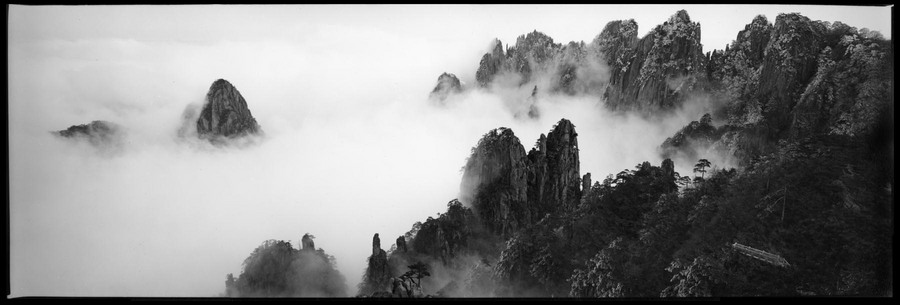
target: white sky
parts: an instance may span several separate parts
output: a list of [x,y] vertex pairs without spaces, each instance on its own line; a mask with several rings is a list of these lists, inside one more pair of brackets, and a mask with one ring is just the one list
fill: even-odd
[[[580,136],[583,173],[592,171],[595,181],[645,160],[658,164],[652,149],[688,121],[698,119],[697,112],[652,125],[635,119],[609,117],[586,100],[547,101],[538,122],[524,122],[508,116],[499,97],[476,92],[464,97],[459,106],[446,109],[431,108],[425,99],[441,72],[452,72],[471,85],[480,59],[494,37],[513,44],[517,36],[539,29],[560,43],[592,40],[608,21],[635,18],[641,36],[680,9],[686,9],[693,20],[701,23],[704,51],[724,48],[755,15],[765,14],[772,23],[779,12],[799,12],[815,20],[837,21],[878,31],[890,38],[890,7],[706,5],[532,6],[467,5],[447,6],[15,6],[9,6],[9,77],[11,296],[214,296],[223,291],[226,273],[239,273],[242,260],[265,239],[298,240],[306,231],[317,236],[316,245],[334,255],[354,294],[375,232],[381,233],[385,250],[414,223],[442,211],[457,194],[461,168],[471,148],[491,127],[511,126],[527,149],[561,117],[572,119]],[[201,102],[210,84],[219,77],[230,80],[241,92],[270,140],[246,150],[201,151],[172,141],[181,111],[189,104]],[[100,119],[125,125],[130,135],[123,155],[100,157],[88,147],[67,144],[47,136],[47,132]]]

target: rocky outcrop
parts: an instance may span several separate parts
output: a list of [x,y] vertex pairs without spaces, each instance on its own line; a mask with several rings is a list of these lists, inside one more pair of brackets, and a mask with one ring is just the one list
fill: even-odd
[[207,94],[205,106],[203,106],[196,124],[197,132],[199,137],[215,141],[223,139],[259,134],[262,130],[252,115],[245,100],[238,90],[230,83],[222,78],[212,84]]
[[757,99],[762,106],[762,114],[770,130],[770,136],[776,136],[788,126],[790,117],[790,113],[810,79],[816,72],[818,55],[823,47],[825,28],[823,24],[811,20],[803,15],[795,14],[780,14],[777,18],[774,26],[772,35],[766,48],[760,73]]
[[490,53],[486,53],[482,58],[479,64],[479,67],[476,73],[476,80],[480,88],[488,87],[494,79],[495,75],[499,73],[503,68],[505,57],[502,44],[500,40],[496,40],[494,47]]
[[526,204],[527,200],[526,167],[525,150],[511,129],[505,128],[498,128],[490,131],[481,139],[473,150],[465,166],[460,191],[460,202],[471,206],[479,216],[482,221],[491,231],[499,233],[515,231],[528,221]]
[[391,269],[389,265],[386,252],[381,248],[379,234],[376,233],[373,238],[372,253],[368,260],[367,268],[359,287],[359,295],[370,295],[376,292],[387,291],[390,289],[391,275]]
[[484,224],[494,232],[502,234],[510,233],[533,223],[559,208],[570,208],[577,205],[581,197],[581,181],[577,139],[577,134],[572,123],[562,118],[547,136],[541,135],[534,147],[526,155],[520,143],[511,130],[503,128],[489,132],[477,145],[464,168],[463,181],[461,187],[461,200],[472,206]]
[[773,25],[763,16],[755,17],[724,51],[711,52],[708,57],[707,74],[711,77],[714,94],[726,106],[718,118],[726,124],[716,128],[702,122],[693,122],[664,142],[661,151],[662,157],[686,156],[696,158],[696,148],[714,147],[728,156],[738,157],[738,164],[744,164],[755,156],[771,152],[777,141],[789,137],[800,138],[818,134],[837,134],[855,136],[870,134],[885,120],[883,115],[890,107],[892,80],[892,48],[889,41],[883,39],[878,33],[855,29],[840,22],[830,23],[815,21],[798,14],[780,14]]
[[765,16],[758,15],[743,30],[739,32],[734,41],[723,50],[715,50],[709,54],[707,69],[707,74],[717,88],[720,99],[725,101],[727,107],[727,116],[721,118],[730,124],[754,124],[762,120],[762,106],[755,98],[758,88],[761,66],[766,54],[765,50],[770,40],[773,27]]
[[606,62],[611,67],[615,67],[611,71],[613,79],[620,78],[622,73],[629,71],[623,68],[628,66],[638,42],[638,26],[634,19],[610,21],[594,40],[591,45],[599,51],[598,55],[602,56]]
[[578,156],[577,135],[574,129],[574,125],[568,120],[562,119],[554,127],[546,137],[542,134],[535,146],[528,154],[529,165],[528,194],[530,212],[533,221],[537,221],[547,213],[553,212],[558,207],[570,208],[578,204],[581,195],[579,155]]
[[[478,86],[482,88],[487,88],[493,85],[518,87],[522,87],[528,84],[540,84],[542,89],[548,92],[559,92],[570,95],[583,94],[594,94],[599,95],[598,87],[605,86],[606,79],[604,68],[600,67],[596,50],[582,42],[570,42],[566,44],[555,43],[552,38],[537,30],[518,37],[515,44],[504,51],[500,41],[496,40],[493,50],[482,57],[476,75]],[[506,77],[503,82],[496,82],[497,77],[502,75]]]
[[122,127],[114,123],[97,120],[88,124],[78,125],[74,125],[64,130],[56,131],[52,133],[61,137],[79,140],[84,140],[97,147],[118,147],[122,145],[125,136]]
[[405,236],[399,236],[396,241],[396,246],[398,247],[395,249],[401,253],[405,253],[409,251],[406,241],[404,237]]
[[436,100],[442,102],[447,99],[450,95],[459,93],[462,91],[462,87],[460,81],[454,74],[450,74],[445,72],[438,78],[437,84],[433,90],[430,94],[430,99]]
[[819,53],[817,71],[800,96],[791,116],[791,136],[798,137],[819,133],[826,133],[853,136],[870,134],[881,120],[882,113],[890,113],[889,103],[892,99],[893,70],[892,57],[892,49],[889,42],[861,33],[841,23],[834,23],[826,34],[825,38],[828,45]]
[[[633,110],[649,114],[661,109],[669,109],[681,105],[687,94],[701,84],[701,78],[705,73],[705,59],[700,42],[700,24],[691,21],[686,11],[680,10],[664,23],[658,26],[632,46],[634,40],[633,21],[615,21],[610,23],[596,40],[600,44],[599,48],[608,52],[607,62],[613,72],[605,94],[608,108],[618,110]],[[617,29],[623,32],[616,33]]]

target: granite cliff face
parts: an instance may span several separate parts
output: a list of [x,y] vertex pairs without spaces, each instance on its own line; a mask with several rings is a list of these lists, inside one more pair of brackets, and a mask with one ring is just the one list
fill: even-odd
[[568,120],[562,118],[546,137],[542,134],[533,148],[528,152],[528,196],[530,212],[532,221],[538,221],[548,213],[554,212],[558,207],[571,208],[576,205],[581,196],[581,186],[579,158],[579,151],[577,143],[577,134],[574,129],[574,125]]
[[527,170],[525,150],[511,129],[505,128],[499,128],[491,131],[482,138],[474,149],[465,166],[460,191],[460,201],[472,207],[486,226],[492,231],[500,233],[514,231],[528,222],[527,204]]
[[680,10],[664,23],[658,26],[640,40],[636,41],[636,25],[633,20],[612,22],[607,25],[595,41],[599,49],[603,50],[612,72],[610,83],[605,93],[607,107],[616,110],[631,110],[651,114],[661,109],[671,109],[683,103],[688,93],[702,85],[705,60],[700,42],[700,24],[691,21],[686,11]]
[[464,171],[460,194],[461,201],[472,206],[476,213],[489,229],[499,234],[508,234],[538,221],[546,215],[559,209],[571,208],[578,204],[581,194],[581,181],[577,141],[577,134],[572,123],[562,118],[547,136],[541,135],[533,149],[526,155],[520,143],[511,130],[503,128],[489,132],[479,141],[468,161]]
[[783,14],[778,16],[774,25],[772,35],[766,48],[760,74],[757,98],[762,107],[762,116],[767,120],[772,136],[786,128],[790,122],[790,113],[810,79],[816,72],[818,55],[823,47],[824,25],[799,14]]
[[196,125],[198,136],[205,139],[215,140],[223,138],[234,138],[249,135],[256,135],[261,133],[261,129],[252,115],[245,100],[238,90],[230,82],[220,78],[211,85],[206,98],[206,103],[201,110]]

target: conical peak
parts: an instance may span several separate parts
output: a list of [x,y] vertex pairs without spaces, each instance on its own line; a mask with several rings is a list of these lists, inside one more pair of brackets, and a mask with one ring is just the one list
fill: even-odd
[[226,89],[235,87],[228,81],[220,78],[220,79],[215,80],[210,87],[210,91],[211,91],[215,88],[226,88]]
[[574,133],[574,124],[570,123],[572,122],[564,118],[557,123],[551,131],[551,133],[561,132],[566,133]]

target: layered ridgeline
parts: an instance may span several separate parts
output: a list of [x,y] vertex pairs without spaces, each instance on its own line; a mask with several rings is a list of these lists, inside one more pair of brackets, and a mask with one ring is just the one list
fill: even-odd
[[636,111],[649,115],[662,111],[677,108],[696,90],[704,87],[707,58],[703,55],[700,40],[700,25],[692,21],[684,10],[678,12],[663,24],[657,26],[647,35],[638,39],[638,24],[633,20],[612,21],[589,43],[581,42],[557,43],[550,37],[536,30],[518,37],[514,45],[504,49],[502,41],[496,40],[491,51],[483,55],[476,73],[477,87],[488,90],[503,88],[520,88],[554,94],[577,95],[594,95],[611,109]]
[[182,126],[177,133],[182,137],[189,136],[207,140],[214,144],[224,144],[237,139],[247,138],[251,136],[257,136],[262,134],[262,130],[248,108],[247,102],[237,89],[229,81],[222,79],[217,79],[210,87],[202,107],[198,110],[197,105],[189,105],[185,110],[182,116]]
[[[773,152],[779,139],[797,139],[822,134],[860,136],[883,132],[875,130],[890,123],[892,111],[893,57],[892,45],[878,33],[837,22],[816,21],[795,13],[778,15],[774,24],[763,16],[755,17],[724,50],[702,51],[700,23],[692,22],[687,12],[681,10],[643,36],[638,38],[638,24],[633,20],[610,21],[590,43],[576,42],[561,44],[541,32],[535,31],[518,37],[514,45],[505,48],[499,40],[494,42],[493,49],[482,57],[476,72],[477,89],[492,91],[501,88],[519,88],[522,92],[516,99],[522,106],[516,116],[538,117],[541,111],[537,93],[594,96],[609,109],[620,112],[637,113],[647,116],[665,115],[697,100],[708,101],[709,117],[691,123],[660,147],[661,157],[692,164],[701,154],[722,164],[745,166],[754,157]],[[452,85],[455,78],[444,73],[432,94],[444,100],[447,96],[468,89]]]

